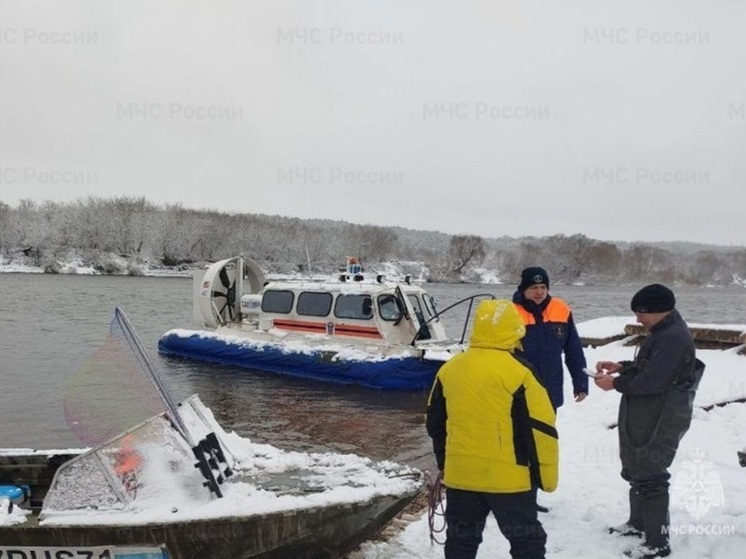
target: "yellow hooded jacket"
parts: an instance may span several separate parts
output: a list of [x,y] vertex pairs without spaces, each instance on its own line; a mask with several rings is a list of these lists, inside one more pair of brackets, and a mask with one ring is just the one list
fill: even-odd
[[469,348],[444,364],[438,372],[428,401],[427,430],[432,439],[438,467],[444,471],[444,483],[448,488],[493,493],[518,493],[537,487],[550,492],[556,489],[558,481],[558,438],[555,426],[555,412],[545,389],[536,378],[529,364],[512,355],[525,333],[524,323],[510,300],[490,300],[481,302],[477,309]]

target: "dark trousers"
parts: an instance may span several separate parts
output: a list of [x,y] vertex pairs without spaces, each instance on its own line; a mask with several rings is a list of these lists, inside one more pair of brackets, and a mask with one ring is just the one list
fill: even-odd
[[538,519],[536,507],[536,493],[532,491],[508,494],[500,494],[466,491],[447,488],[446,493],[447,502],[445,515],[447,525],[445,551],[445,559],[475,559],[482,537],[488,514],[492,512],[503,535],[509,540],[511,547],[510,551],[512,559],[545,559],[546,534]]
[[669,473],[661,473],[644,478],[632,479],[625,477],[627,472],[623,471],[622,475],[630,484],[630,519],[628,523],[645,534],[645,544],[652,548],[664,548],[669,546],[668,528],[670,523],[669,518]]

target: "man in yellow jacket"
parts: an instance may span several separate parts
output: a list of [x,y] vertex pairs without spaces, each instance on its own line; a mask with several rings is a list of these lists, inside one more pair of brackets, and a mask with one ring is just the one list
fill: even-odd
[[558,481],[558,443],[554,409],[545,389],[536,378],[531,366],[513,355],[525,333],[525,326],[512,302],[507,300],[490,300],[479,303],[468,350],[445,363],[438,373],[427,405],[427,427],[446,490],[446,559],[471,559],[476,557],[488,513],[493,512],[501,531],[510,542],[512,559],[544,559],[546,535],[537,515],[535,486],[551,493],[556,489]]

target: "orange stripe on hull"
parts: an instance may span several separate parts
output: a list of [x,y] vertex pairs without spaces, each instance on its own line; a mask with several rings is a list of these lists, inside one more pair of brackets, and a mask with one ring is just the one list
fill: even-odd
[[334,335],[353,336],[369,338],[374,339],[381,339],[384,337],[375,329],[366,329],[351,328],[344,326],[340,327],[335,327]]
[[[273,322],[273,326],[280,329],[312,333],[327,334],[327,324],[325,323],[276,319]],[[377,328],[359,326],[335,324],[334,329],[334,335],[341,336],[351,336],[375,339],[383,339]]]
[[321,333],[325,333],[326,329],[326,324],[306,322],[285,320],[273,320],[273,326],[277,328],[291,330],[309,331]]

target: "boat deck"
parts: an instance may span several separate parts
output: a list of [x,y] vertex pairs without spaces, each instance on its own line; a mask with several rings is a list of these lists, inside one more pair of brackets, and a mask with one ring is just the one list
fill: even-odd
[[40,452],[30,450],[11,453],[0,453],[0,484],[21,485],[27,485],[31,487],[30,502],[30,509],[40,509],[44,498],[51,484],[55,472],[61,465],[79,454],[75,452],[58,451]]

